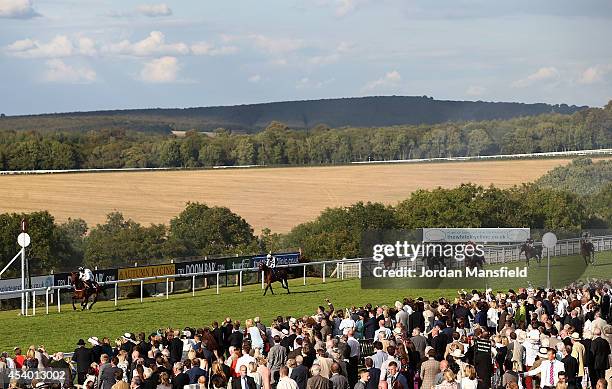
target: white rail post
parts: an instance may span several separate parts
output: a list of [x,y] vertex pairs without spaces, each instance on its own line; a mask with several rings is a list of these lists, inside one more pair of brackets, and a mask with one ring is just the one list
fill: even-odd
[[240,269],[239,276],[239,290],[241,293],[243,289],[242,278],[243,271],[241,270]]
[[143,300],[143,291],[144,287],[143,289],[144,282],[142,279],[140,282],[140,301],[142,304]]
[[218,296],[219,292],[219,287],[220,273],[216,273],[216,293]]
[[341,262],[341,279],[344,280],[344,262],[345,261]]
[[36,312],[35,301],[36,292],[34,291],[32,291],[32,316],[35,316]]
[[48,286],[47,289],[45,291],[45,305],[46,313],[48,316],[49,312],[49,292],[50,288]]
[[361,279],[362,277],[362,260],[359,260],[358,267],[359,265],[358,272],[358,278]]
[[264,282],[265,274],[262,270],[261,275],[261,288],[263,291],[264,287]]
[[118,304],[118,283],[115,283],[114,286],[114,306],[117,306]]
[[306,283],[306,266],[304,263],[303,270],[303,284],[305,287]]
[[326,266],[325,262],[323,262],[322,267],[322,282],[325,283],[326,275]]
[[58,287],[57,292],[57,312],[61,312],[61,307],[60,294],[60,290]]
[[196,296],[195,295],[195,276],[196,275],[192,276],[192,297]]
[[169,299],[169,278],[166,278],[166,299]]
[[337,263],[336,269],[335,272],[336,270],[336,275],[339,280],[341,276],[340,273],[340,263]]

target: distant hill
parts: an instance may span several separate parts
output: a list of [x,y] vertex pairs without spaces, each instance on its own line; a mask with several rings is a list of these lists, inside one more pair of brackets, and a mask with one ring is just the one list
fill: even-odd
[[432,124],[450,121],[472,121],[502,119],[551,113],[571,114],[588,107],[560,105],[495,102],[450,101],[438,100],[425,96],[374,96],[369,97],[280,102],[227,106],[174,109],[145,109],[80,112],[19,116],[8,116],[0,118],[0,130],[89,130],[118,128],[151,132],[168,132],[172,130],[189,130],[208,131],[220,128],[248,132],[256,132],[264,128],[272,121],[280,121],[295,129],[312,128],[320,124],[335,128],[347,126],[358,127],[373,127],[406,124]]

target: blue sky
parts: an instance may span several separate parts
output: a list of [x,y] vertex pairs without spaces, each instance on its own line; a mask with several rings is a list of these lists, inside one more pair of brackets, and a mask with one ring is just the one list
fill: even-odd
[[142,1],[90,0],[0,0],[0,113],[17,114],[129,108],[211,106],[287,100],[374,95],[427,95],[442,99],[562,103],[597,106],[604,106],[612,97],[612,2],[605,0],[584,2],[563,0],[514,1],[472,0],[221,0]]

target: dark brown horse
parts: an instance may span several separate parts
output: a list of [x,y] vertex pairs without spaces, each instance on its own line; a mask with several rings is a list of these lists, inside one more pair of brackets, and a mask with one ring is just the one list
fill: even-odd
[[[94,280],[94,288],[88,288],[84,282],[79,278],[79,272],[70,272],[70,283],[73,287],[72,300],[72,305],[74,310],[76,310],[75,302],[78,300],[81,300],[81,306],[82,310],[86,309],[90,310],[95,303],[97,302],[98,296],[101,291],[100,287]],[[89,299],[93,296],[93,300],[89,304]]]
[[586,265],[590,264],[588,263],[594,264],[595,262],[595,248],[593,243],[587,240],[583,239],[581,239],[580,246],[580,251]]
[[274,270],[266,265],[266,263],[262,261],[258,266],[260,271],[264,273],[263,275],[264,281],[266,285],[264,292],[264,297],[266,294],[269,288],[273,295],[274,293],[271,285],[275,282],[280,282],[282,287],[287,290],[288,295],[290,293],[288,285],[287,277],[287,273],[285,269],[278,269]]
[[542,255],[542,246],[533,246],[529,245],[525,242],[520,248],[519,257],[524,251],[525,255],[526,261],[527,266],[529,266],[529,260],[534,257],[539,265],[541,263]]

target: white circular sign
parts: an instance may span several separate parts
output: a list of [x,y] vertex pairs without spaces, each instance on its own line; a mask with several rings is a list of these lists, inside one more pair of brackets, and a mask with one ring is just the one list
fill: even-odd
[[542,238],[542,242],[543,246],[547,248],[554,248],[557,242],[557,238],[555,234],[551,232],[548,232],[544,234]]
[[19,234],[18,237],[17,241],[20,246],[25,248],[26,247],[30,245],[31,241],[29,234],[23,232]]

